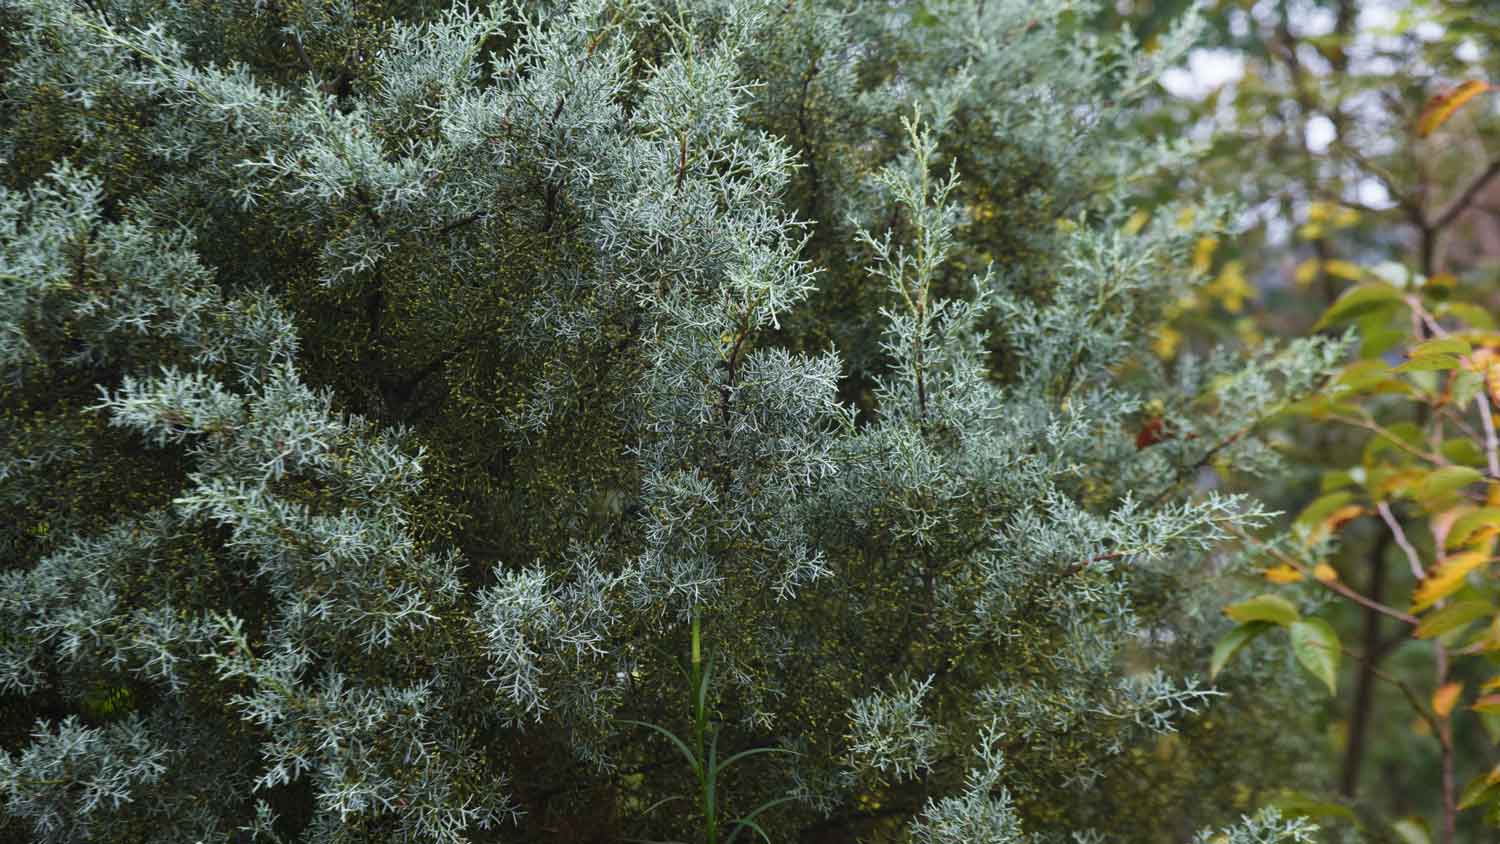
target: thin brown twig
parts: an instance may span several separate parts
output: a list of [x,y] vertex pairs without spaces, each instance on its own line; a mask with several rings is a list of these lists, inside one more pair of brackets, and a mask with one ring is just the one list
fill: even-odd
[[[1456,824],[1456,783],[1454,769],[1454,753],[1451,716],[1439,713],[1440,720],[1435,731],[1441,750],[1441,787],[1443,814],[1440,841],[1444,844],[1449,844],[1453,841]],[[1434,642],[1436,678],[1437,687],[1441,689],[1448,679],[1450,665],[1446,648],[1439,642]]]
[[1377,504],[1377,509],[1382,519],[1389,528],[1394,539],[1407,558],[1414,576],[1419,580],[1425,579],[1426,574],[1419,555],[1417,551],[1408,539],[1391,509],[1388,502],[1382,501]]
[[1451,465],[1450,461],[1440,455],[1418,449],[1396,436],[1386,429],[1373,421],[1337,415],[1333,415],[1328,418],[1333,421],[1340,422],[1367,430],[1380,436],[1398,448],[1412,455],[1440,466]]
[[[1370,599],[1356,592],[1337,580],[1325,580],[1317,577],[1301,562],[1272,547],[1261,544],[1262,548],[1280,562],[1287,564],[1307,578],[1315,581],[1334,592],[1366,608],[1399,620],[1410,626],[1417,626],[1420,622],[1416,617]],[[1260,544],[1257,540],[1232,525],[1228,529],[1247,542]]]
[[1487,463],[1491,477],[1500,479],[1500,440],[1498,440],[1490,405],[1490,398],[1483,389],[1476,398],[1484,428]]
[[1448,207],[1444,209],[1432,223],[1433,229],[1441,229],[1450,224],[1471,205],[1477,196],[1496,175],[1500,175],[1500,159],[1491,162],[1464,190]]
[[[1373,676],[1399,688],[1417,714],[1432,728],[1434,735],[1440,735],[1439,723],[1436,715],[1427,708],[1409,684],[1382,671],[1371,666],[1370,670]],[[1368,665],[1368,661],[1365,656],[1340,645],[1340,650],[1345,654],[1358,661]]]

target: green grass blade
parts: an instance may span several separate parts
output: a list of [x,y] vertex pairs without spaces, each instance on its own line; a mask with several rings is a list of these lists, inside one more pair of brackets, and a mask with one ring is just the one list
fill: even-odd
[[773,799],[763,803],[748,814],[733,822],[733,831],[724,844],[732,844],[741,830],[748,826],[754,829],[769,843],[769,838],[754,820],[758,816],[769,809],[781,804],[795,800],[796,795],[789,795]]
[[669,739],[688,761],[695,774],[701,778],[704,772],[698,759],[685,743],[674,734],[663,727],[645,722],[627,719],[620,719],[618,723],[635,725],[655,731]]
[[742,819],[734,822],[733,829],[728,839],[726,839],[725,844],[733,844],[740,831],[747,828],[753,829],[761,838],[767,844],[771,844],[771,840],[763,828],[755,822],[747,819]]
[[716,776],[735,762],[745,757],[765,753],[783,753],[793,755],[800,755],[795,751],[777,747],[758,747],[742,751],[727,758],[722,764],[715,766],[711,764],[709,769],[711,776]]

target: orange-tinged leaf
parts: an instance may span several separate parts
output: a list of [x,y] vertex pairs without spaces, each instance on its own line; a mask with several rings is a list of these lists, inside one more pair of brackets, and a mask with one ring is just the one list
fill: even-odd
[[1430,99],[1418,119],[1416,129],[1418,137],[1424,138],[1428,136],[1445,122],[1461,107],[1479,95],[1492,89],[1488,83],[1477,80],[1469,80]]
[[1266,569],[1263,574],[1267,581],[1278,584],[1286,584],[1298,582],[1304,579],[1302,573],[1286,563]]
[[1382,475],[1374,485],[1374,491],[1379,498],[1394,498],[1411,494],[1427,476],[1428,472],[1421,469],[1412,468],[1391,471]]
[[1492,694],[1478,698],[1470,708],[1474,711],[1484,713],[1500,713],[1500,695]]
[[1337,581],[1339,577],[1337,570],[1332,566],[1325,562],[1320,562],[1315,567],[1313,572],[1316,579],[1322,582],[1329,583]]
[[1322,520],[1320,527],[1330,533],[1338,529],[1348,522],[1363,515],[1368,512],[1364,506],[1351,504],[1339,508]]
[[1463,683],[1449,682],[1438,688],[1432,695],[1432,706],[1439,718],[1448,718],[1458,701],[1463,691]]
[[1468,511],[1459,516],[1447,531],[1444,537],[1444,547],[1451,549],[1460,547],[1485,537],[1485,531],[1492,533],[1500,526],[1500,508],[1491,506]]
[[1475,551],[1471,551],[1450,556],[1439,566],[1431,571],[1427,577],[1423,579],[1414,591],[1411,612],[1416,613],[1422,611],[1452,594],[1462,587],[1468,574],[1491,560],[1486,554]]
[[1353,503],[1354,495],[1346,491],[1339,491],[1318,497],[1301,512],[1295,521],[1297,532],[1303,535],[1304,542],[1309,545],[1316,544],[1330,535],[1345,523],[1364,514],[1366,510],[1361,504]]

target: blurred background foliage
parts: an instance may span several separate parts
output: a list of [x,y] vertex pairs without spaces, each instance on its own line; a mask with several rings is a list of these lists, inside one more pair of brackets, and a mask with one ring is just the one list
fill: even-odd
[[[1265,423],[1285,468],[1251,490],[1286,514],[1279,530],[1247,539],[1236,565],[1242,592],[1224,598],[1255,641],[1235,658],[1279,660],[1292,673],[1302,656],[1284,637],[1252,635],[1278,625],[1244,608],[1258,594],[1284,601],[1299,618],[1328,621],[1339,639],[1333,695],[1309,685],[1306,698],[1274,715],[1316,748],[1278,799],[1283,806],[1318,817],[1327,840],[1494,841],[1500,778],[1497,709],[1494,541],[1487,512],[1497,499],[1491,402],[1500,398],[1492,368],[1500,274],[1500,98],[1488,84],[1500,81],[1500,3],[1383,0],[1209,0],[1209,34],[1185,67],[1165,80],[1141,130],[1165,138],[1193,137],[1208,153],[1193,171],[1148,174],[1156,204],[1182,196],[1233,195],[1243,204],[1231,232],[1199,241],[1193,262],[1212,282],[1166,307],[1174,320],[1158,334],[1156,350],[1168,365],[1182,366],[1225,344],[1249,348],[1315,333],[1357,332],[1359,343],[1345,372],[1326,386],[1322,396]],[[1100,28],[1129,28],[1147,47],[1190,4],[1176,0],[1119,0],[1098,12]],[[1172,431],[1171,407],[1158,407],[1137,442],[1149,446]],[[1199,480],[1204,487],[1244,487],[1246,481],[1221,470]],[[1451,527],[1466,516],[1475,529],[1467,544],[1452,542]],[[1251,667],[1230,660],[1219,683]],[[1155,206],[1147,201],[1136,220],[1149,220]]]

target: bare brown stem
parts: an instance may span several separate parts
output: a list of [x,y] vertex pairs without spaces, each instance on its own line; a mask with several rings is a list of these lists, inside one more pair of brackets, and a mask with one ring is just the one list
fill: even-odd
[[[1353,590],[1337,580],[1325,580],[1317,578],[1303,563],[1269,546],[1261,546],[1270,554],[1279,561],[1292,567],[1304,576],[1321,584],[1328,589],[1366,608],[1401,621],[1409,626],[1416,626],[1420,621],[1413,616],[1373,600]],[[1255,539],[1232,525],[1227,528],[1247,542],[1256,543]]]
[[1426,577],[1425,570],[1421,562],[1420,556],[1417,551],[1407,538],[1399,522],[1395,517],[1387,501],[1377,503],[1377,509],[1381,517],[1391,531],[1392,536],[1407,558],[1414,576],[1420,581]]

